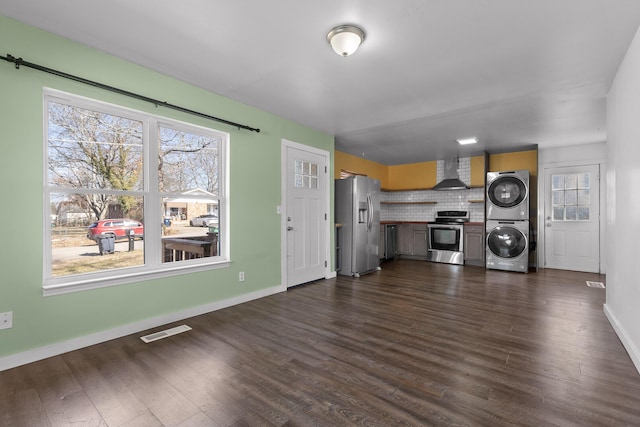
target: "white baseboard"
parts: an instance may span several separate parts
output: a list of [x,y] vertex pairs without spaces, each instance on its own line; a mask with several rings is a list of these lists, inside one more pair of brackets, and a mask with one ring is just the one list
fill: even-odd
[[337,272],[335,271],[330,271],[326,274],[325,278],[328,279],[334,278],[337,277]]
[[0,371],[9,369],[68,352],[153,328],[236,305],[278,293],[283,291],[281,287],[277,286],[242,295],[229,299],[218,301],[181,311],[143,320],[119,327],[80,337],[11,355],[0,358]]
[[617,319],[617,318],[607,305],[608,304],[604,304],[604,312],[609,321],[622,343],[629,355],[638,372],[640,373],[640,352],[628,335]]

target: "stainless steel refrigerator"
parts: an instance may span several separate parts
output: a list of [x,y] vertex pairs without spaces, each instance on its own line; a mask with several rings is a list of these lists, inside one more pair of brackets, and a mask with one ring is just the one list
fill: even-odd
[[380,269],[379,249],[380,227],[380,181],[371,178],[360,176],[356,176],[343,179],[335,180],[335,222],[343,225],[339,230],[340,240],[338,244],[340,248],[338,264],[340,268],[338,274],[358,277],[362,274]]

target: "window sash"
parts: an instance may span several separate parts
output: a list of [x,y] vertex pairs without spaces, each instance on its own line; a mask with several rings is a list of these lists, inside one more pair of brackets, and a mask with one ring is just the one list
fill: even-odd
[[[45,132],[44,137],[44,234],[43,239],[44,251],[43,286],[45,294],[55,294],[125,283],[145,279],[227,266],[229,265],[227,184],[228,164],[227,152],[230,134],[209,128],[179,121],[51,89],[45,88],[43,93],[44,119]],[[159,125],[179,130],[218,139],[218,190],[215,198],[218,202],[219,253],[215,256],[172,262],[163,262],[162,245],[163,197],[174,196],[178,197],[181,193],[160,193],[158,185],[158,156],[159,152],[158,131]],[[139,121],[143,124],[142,147],[143,154],[142,189],[130,190],[83,188],[52,185],[49,181],[49,102],[61,103],[80,108]],[[51,195],[55,193],[72,194],[115,194],[142,198],[144,215],[144,265],[96,272],[54,277],[52,273],[53,262],[51,237],[52,229],[50,218]],[[192,195],[193,200],[201,200],[205,203],[212,198],[205,195]],[[151,224],[160,224],[156,228]]]

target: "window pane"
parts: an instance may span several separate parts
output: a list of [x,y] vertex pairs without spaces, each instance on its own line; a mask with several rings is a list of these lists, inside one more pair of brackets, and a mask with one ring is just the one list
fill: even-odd
[[[51,197],[51,230],[50,241],[52,258],[51,277],[56,277],[95,272],[144,265],[144,226],[142,220],[143,202],[141,197],[92,194],[73,194],[53,193]],[[96,220],[96,213],[91,206],[104,206],[99,212],[100,217],[109,219]],[[133,237],[133,247],[129,246],[129,234]],[[98,204],[98,200],[104,201]]]
[[552,194],[552,203],[554,206],[559,205],[564,205],[564,191],[553,191]]
[[589,189],[590,187],[590,174],[588,173],[580,173],[582,174],[578,174],[578,183],[577,181],[578,188],[583,189]]
[[564,183],[564,175],[552,175],[552,189],[554,190],[563,189],[565,188]]
[[143,173],[142,154],[142,122],[135,120],[54,102],[47,102],[48,127],[47,131],[48,143],[48,182],[50,186],[107,190],[141,190]]
[[589,206],[590,204],[590,192],[589,188],[584,190],[578,190],[577,194],[578,198],[578,205],[585,206]]
[[590,184],[591,179],[591,175],[587,172],[579,174],[578,175],[578,188],[591,188],[591,182]]
[[567,206],[566,209],[566,220],[577,220],[577,207],[573,206]]
[[568,205],[576,205],[577,203],[577,191],[575,190],[569,190],[565,191],[565,204]]
[[218,200],[203,200],[195,199],[191,200],[178,197],[179,198],[165,198],[161,209],[165,212],[174,208],[177,215],[172,216],[167,220],[166,216],[161,228],[162,261],[163,263],[184,261],[215,256],[219,256],[219,231]]
[[159,191],[164,192],[180,192],[197,189],[207,191],[213,195],[218,194],[218,151],[220,141],[216,138],[183,131],[159,125],[159,158],[160,162],[159,175]]
[[557,221],[561,221],[564,220],[564,207],[553,207],[553,220]]
[[578,207],[578,215],[577,219],[580,220],[587,220],[591,219],[589,217],[590,212],[589,207]]
[[565,188],[568,189],[576,189],[577,187],[577,175],[575,174],[569,174],[565,175]]
[[295,173],[300,174],[304,173],[303,172],[303,161],[301,160],[295,160]]

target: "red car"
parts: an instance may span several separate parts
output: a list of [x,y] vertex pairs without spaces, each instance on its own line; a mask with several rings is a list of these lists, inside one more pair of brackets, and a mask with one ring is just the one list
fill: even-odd
[[131,233],[133,233],[135,237],[143,238],[144,232],[144,227],[142,223],[134,220],[123,218],[118,219],[108,219],[96,221],[91,225],[88,228],[87,238],[94,241],[98,241],[98,236],[105,235],[113,235],[117,241],[117,239],[124,239]]

